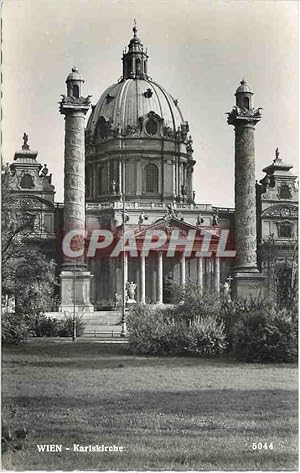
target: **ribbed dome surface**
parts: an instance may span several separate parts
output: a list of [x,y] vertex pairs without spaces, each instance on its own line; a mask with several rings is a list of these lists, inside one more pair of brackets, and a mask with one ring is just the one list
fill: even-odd
[[164,121],[164,126],[169,127],[175,131],[185,122],[181,112],[173,97],[168,93],[158,84],[148,79],[126,79],[107,88],[101,96],[88,121],[87,129],[93,133],[100,117],[103,116],[106,120],[110,120],[113,126],[118,126],[124,130],[129,126],[138,126],[138,118],[146,115],[151,111],[160,116]]

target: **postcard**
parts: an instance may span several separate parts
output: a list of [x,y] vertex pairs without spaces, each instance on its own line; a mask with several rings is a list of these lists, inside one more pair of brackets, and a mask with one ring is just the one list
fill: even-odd
[[298,148],[299,140],[298,1],[138,0],[3,0],[1,5],[2,193],[2,467],[4,471],[297,471],[298,445],[297,399],[298,319]]

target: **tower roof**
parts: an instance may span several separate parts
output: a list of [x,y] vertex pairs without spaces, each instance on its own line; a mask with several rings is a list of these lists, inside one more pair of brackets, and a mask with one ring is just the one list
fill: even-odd
[[272,163],[264,168],[263,171],[269,175],[272,174],[272,175],[277,174],[286,174],[289,170],[293,168],[293,165],[289,163],[284,162],[280,157],[280,153],[278,148],[277,146],[275,153],[275,158]]
[[243,93],[248,93],[253,94],[247,82],[243,79],[242,80],[240,83],[240,85],[238,88],[237,87],[236,94]]
[[[28,142],[28,134],[24,132],[23,138],[23,142],[22,149],[18,151],[16,151],[14,156],[14,160],[18,165],[23,164],[31,164],[41,166],[36,160],[38,153],[39,152],[31,150],[29,145]],[[14,167],[14,163],[10,166]]]
[[78,68],[75,65],[74,67],[73,65],[72,70],[67,77],[66,81],[73,80],[82,81],[84,80],[82,76],[79,72]]

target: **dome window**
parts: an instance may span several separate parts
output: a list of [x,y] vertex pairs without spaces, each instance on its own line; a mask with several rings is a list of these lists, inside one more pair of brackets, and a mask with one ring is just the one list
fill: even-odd
[[27,173],[25,173],[22,177],[20,181],[20,187],[24,189],[30,189],[34,188],[34,184],[33,179],[31,175]]
[[146,190],[145,188],[146,193],[153,194],[159,193],[158,192],[158,169],[156,165],[151,163],[152,164],[148,164],[145,168],[145,184]]
[[153,136],[153,135],[157,134],[158,130],[158,126],[157,122],[153,119],[149,119],[146,124],[146,131],[148,134]]
[[106,121],[104,117],[100,117],[100,118],[98,121],[97,127],[98,137],[99,135],[101,139],[105,139],[106,138],[109,136],[110,132],[111,123],[108,121]]
[[113,96],[108,93],[106,96],[106,100],[108,104],[109,103],[114,99],[114,96]]
[[149,98],[153,95],[153,91],[149,88],[147,88],[147,89],[144,93],[144,97]]

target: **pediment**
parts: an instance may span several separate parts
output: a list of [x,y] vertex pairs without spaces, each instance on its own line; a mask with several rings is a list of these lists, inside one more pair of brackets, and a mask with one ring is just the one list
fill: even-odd
[[143,238],[146,232],[151,231],[163,231],[168,234],[170,234],[175,230],[179,230],[179,237],[184,237],[188,235],[188,232],[193,230],[196,231],[196,237],[202,237],[205,233],[209,233],[212,237],[212,239],[219,239],[219,236],[215,234],[215,231],[213,227],[207,227],[195,226],[175,217],[171,217],[169,218],[161,218],[156,221],[150,225],[141,226],[134,232],[136,237]]
[[262,212],[261,217],[280,217],[278,218],[296,217],[298,216],[298,208],[294,205],[289,205],[286,204],[282,205],[274,205],[269,207]]
[[29,195],[17,195],[13,197],[17,207],[23,210],[54,210],[54,205],[50,202],[37,196]]

